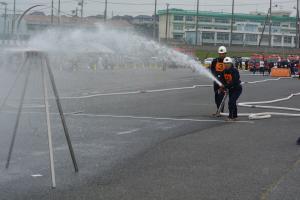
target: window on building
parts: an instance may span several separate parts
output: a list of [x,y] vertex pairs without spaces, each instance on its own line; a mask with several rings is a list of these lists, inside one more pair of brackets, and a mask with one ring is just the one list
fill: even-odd
[[225,41],[229,40],[229,33],[217,33],[217,40],[221,41]]
[[269,42],[269,36],[267,35],[263,35],[261,41],[263,43],[264,43],[268,44]]
[[186,27],[186,29],[195,29],[195,25],[187,24]]
[[272,26],[280,26],[280,22],[274,22],[273,21]]
[[281,36],[274,36],[273,38],[273,42],[276,43],[281,43]]
[[199,21],[202,22],[212,22],[212,18],[210,17],[199,17]]
[[246,41],[253,42],[257,42],[257,35],[255,34],[246,34]]
[[[254,19],[250,19],[252,20],[248,20],[248,22],[249,22],[255,23],[260,22]],[[261,21],[262,24],[264,24],[264,21]]]
[[295,28],[296,28],[296,23],[292,23],[291,22],[290,27]]
[[203,39],[210,40],[214,40],[214,34],[215,36],[214,32],[202,32],[202,35]]
[[199,28],[204,29],[213,29],[213,27],[211,26],[202,26]]
[[273,33],[278,33],[282,30],[281,29],[277,27],[273,27],[272,30]]
[[216,26],[215,29],[218,30],[229,30],[230,28],[229,27],[221,26]]
[[173,34],[173,39],[177,40],[181,40],[183,38],[183,34]]
[[287,28],[290,26],[287,24],[283,24],[280,26]]
[[230,20],[222,18],[215,18],[215,22],[218,23],[226,23],[224,24],[230,23]]
[[245,22],[247,20],[243,19],[235,19],[236,22]]
[[292,42],[292,36],[284,36],[284,43],[291,44]]
[[245,25],[243,24],[236,24],[236,27],[238,31],[244,31],[244,29]]
[[186,21],[194,21],[194,17],[192,16],[186,16]]
[[174,24],[173,26],[174,30],[183,30],[184,29],[184,25],[182,24]]
[[250,32],[257,32],[258,28],[258,26],[253,24],[246,24],[244,28],[245,31]]
[[175,15],[174,16],[174,20],[177,21],[183,21],[184,17],[185,16]]
[[243,41],[243,34],[233,33],[232,38],[233,41]]

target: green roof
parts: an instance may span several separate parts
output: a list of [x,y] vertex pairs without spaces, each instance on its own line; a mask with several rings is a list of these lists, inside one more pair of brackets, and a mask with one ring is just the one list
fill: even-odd
[[[235,19],[253,20],[260,21],[264,21],[266,17],[266,15],[257,15],[251,14],[235,13],[234,15]],[[231,13],[219,12],[203,11],[199,11],[199,16],[211,17],[230,18],[231,18]],[[193,10],[187,10],[172,8],[173,9],[169,9],[169,14],[185,15],[196,16],[197,14],[197,12]],[[296,22],[296,17],[275,16],[274,16],[272,16],[272,20],[274,21],[281,22]],[[165,10],[159,10],[158,13],[158,15],[162,15],[166,14],[167,11]]]

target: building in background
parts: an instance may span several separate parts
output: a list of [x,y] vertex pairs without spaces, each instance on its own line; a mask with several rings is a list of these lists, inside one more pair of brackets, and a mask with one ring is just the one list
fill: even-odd
[[144,24],[153,24],[154,17],[153,16],[143,15],[139,15],[135,17],[134,17],[132,21],[133,24],[141,24],[139,25]]
[[[85,17],[81,18],[75,15],[73,16],[67,16],[63,15],[58,18],[57,16],[53,16],[53,18],[49,15],[47,15],[42,12],[32,12],[31,14],[25,15],[21,21],[18,29],[15,27],[15,35],[17,35],[19,39],[26,40],[30,38],[31,36],[48,29],[57,27],[67,29],[81,28],[88,29],[95,29],[99,25],[103,24],[114,29],[122,31],[134,31],[134,25],[125,19],[121,19],[107,20],[105,23],[102,15],[90,16]],[[13,39],[12,34],[12,20],[13,16],[11,14],[6,16],[6,23],[4,16],[0,16],[0,40],[9,40]],[[18,23],[19,15],[17,15],[16,27]],[[3,25],[6,24],[6,26]]]
[[[196,11],[191,11],[179,9],[169,9],[169,14],[167,18],[167,10],[162,10],[158,11],[159,19],[159,36],[160,40],[167,40],[185,43],[194,45],[196,40]],[[199,45],[218,45],[222,44],[227,45],[230,43],[231,13],[213,12],[200,11],[198,18],[198,39]],[[264,25],[266,21],[266,13],[253,12],[249,14],[242,14],[238,13],[234,15],[234,21],[232,39],[232,45],[249,46],[257,46],[259,43]],[[296,35],[296,17],[291,17],[290,12],[284,11],[274,11],[272,14],[272,38],[271,47],[295,47]],[[269,25],[267,21],[261,44],[263,46],[269,46]]]

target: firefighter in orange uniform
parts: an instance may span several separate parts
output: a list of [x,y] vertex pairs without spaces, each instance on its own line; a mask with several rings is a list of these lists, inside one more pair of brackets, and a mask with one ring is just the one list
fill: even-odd
[[[219,81],[224,70],[224,65],[223,61],[226,56],[227,51],[226,47],[222,46],[220,46],[218,50],[219,57],[213,60],[211,65],[210,68],[213,75],[214,75]],[[218,109],[219,109],[220,106],[222,102],[224,96],[224,92],[219,91],[220,87],[215,81],[214,83],[214,89],[215,99],[215,103]],[[221,110],[222,113],[224,110],[224,105],[223,108]],[[214,114],[215,116],[217,115],[215,114]],[[220,116],[219,114],[218,116]]]
[[242,88],[241,84],[239,70],[234,67],[233,66],[233,62],[231,58],[230,57],[226,57],[225,59],[224,57],[224,64],[225,68],[222,75],[221,76],[221,82],[222,82],[224,86],[220,88],[220,92],[228,92],[229,96],[229,100],[228,104],[229,112],[228,120],[232,121],[236,120],[238,116],[237,111],[237,101],[240,96],[242,92]]

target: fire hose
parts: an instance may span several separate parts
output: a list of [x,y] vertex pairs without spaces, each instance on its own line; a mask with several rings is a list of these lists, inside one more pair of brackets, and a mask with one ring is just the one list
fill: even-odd
[[[299,113],[276,112],[272,112],[268,111],[269,112],[249,113],[239,113],[239,116],[245,116],[249,118],[251,120],[255,120],[271,118],[273,116],[281,116],[296,117],[300,117],[300,110],[299,108],[284,107],[276,106],[267,106],[267,104],[277,103],[280,102],[287,101],[291,99],[296,96],[300,96],[300,92],[298,93],[293,93],[286,97],[282,98],[264,101],[250,102],[244,102],[238,103],[238,107],[253,108],[266,109],[277,110],[286,111],[299,112]],[[229,114],[227,113],[221,113],[221,109],[224,105],[227,97],[228,95],[228,91],[224,96],[223,100],[217,112],[217,114],[219,114],[223,116],[227,116]],[[249,84],[254,84],[257,82],[246,82]],[[277,78],[279,79],[270,79],[273,80],[279,80],[282,78]],[[245,84],[247,83],[242,83]]]

